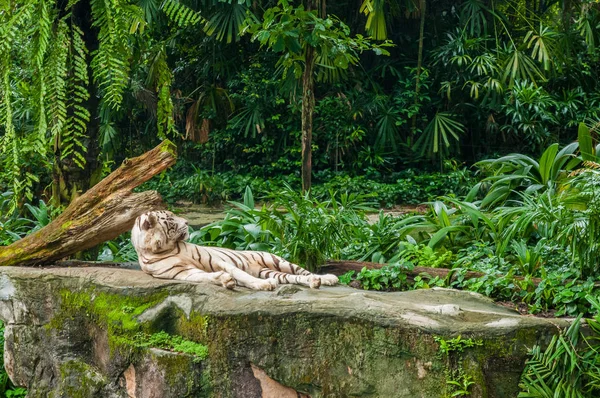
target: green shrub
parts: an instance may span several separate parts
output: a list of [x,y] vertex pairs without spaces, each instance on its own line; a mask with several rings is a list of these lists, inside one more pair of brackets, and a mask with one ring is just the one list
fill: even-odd
[[[468,188],[474,184],[473,174],[465,169],[442,173],[418,174],[413,169],[376,179],[328,171],[315,174],[312,194],[316,199],[327,200],[330,191],[351,193],[359,195],[374,195],[374,199],[381,205],[387,207],[402,204],[417,204],[431,200],[439,196],[448,194],[463,195],[468,192]],[[299,192],[301,183],[299,176],[295,174],[264,178],[260,175],[244,174],[230,172],[218,173],[211,173],[183,163],[145,183],[139,190],[153,189],[158,191],[168,203],[174,204],[178,199],[201,203],[214,204],[232,200],[241,200],[246,186],[250,187],[257,198],[265,198],[282,189],[287,185]]]
[[394,265],[386,265],[379,269],[367,269],[365,266],[356,277],[356,280],[360,282],[363,289],[368,290],[407,290],[408,288],[406,270],[412,268],[412,265],[408,264],[402,265],[396,264]]
[[398,258],[400,262],[410,262],[415,266],[441,268],[447,267],[452,264],[453,256],[453,252],[445,250],[436,251],[430,247],[420,244],[414,244],[408,243],[403,245],[399,253]]
[[327,259],[340,258],[343,249],[351,239],[354,230],[366,222],[364,212],[372,207],[366,196],[330,193],[330,199],[323,201],[316,200],[308,194],[299,194],[290,187],[286,186],[282,190],[271,194],[269,205],[256,210],[252,190],[248,187],[245,193],[243,203],[232,202],[234,208],[227,211],[224,220],[209,225],[190,235],[190,240],[195,243],[245,250],[265,250],[282,256],[313,271]]
[[[600,329],[600,316],[596,315],[593,319],[589,319],[585,321],[590,327],[590,333],[584,334],[580,331],[582,317],[580,314],[567,330],[562,330],[558,335],[554,335],[546,348],[536,345],[529,350],[530,357],[522,374],[519,386],[522,390],[517,397],[566,397],[589,398],[600,396],[600,364],[598,360]],[[600,304],[596,298],[588,295],[588,300],[596,312],[600,312]]]

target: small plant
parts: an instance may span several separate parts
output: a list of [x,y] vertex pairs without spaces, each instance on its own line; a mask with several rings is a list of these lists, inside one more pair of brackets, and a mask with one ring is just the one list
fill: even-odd
[[435,268],[442,267],[449,267],[453,258],[453,252],[446,250],[437,251],[428,246],[420,244],[411,244],[409,243],[404,245],[404,248],[400,251],[399,258],[399,262],[411,262],[414,266],[431,267]]
[[470,386],[474,384],[473,377],[465,372],[462,365],[463,360],[462,355],[466,349],[484,345],[482,340],[464,339],[460,335],[449,340],[435,335],[434,340],[439,344],[438,353],[438,358],[444,358],[446,362],[446,382],[447,388],[446,397],[462,397],[470,395]]
[[354,279],[354,275],[357,273],[353,270],[352,270],[340,276],[339,277],[338,279],[341,284],[348,285]]
[[115,239],[103,243],[99,250],[99,254],[97,258],[98,261],[132,262],[137,262],[138,260],[137,254],[131,242],[129,233],[121,235]]
[[57,212],[53,207],[48,205],[42,200],[40,200],[38,206],[34,206],[28,203],[25,204],[25,206],[34,218],[32,221],[35,227],[30,231],[30,234],[44,227],[50,223],[52,219],[52,215]]
[[474,384],[473,377],[465,373],[462,366],[458,365],[457,369],[453,374],[450,372],[446,372],[447,379],[446,382],[447,385],[450,390],[449,397],[462,397],[470,395],[470,386]]
[[9,191],[0,194],[0,246],[8,245],[21,238],[27,234],[32,229],[33,221],[23,217],[21,217],[16,213],[9,211],[13,200],[13,193]]
[[27,396],[27,392],[26,388],[18,387],[13,389],[5,391],[6,397],[7,398],[24,398]]
[[408,287],[406,271],[406,266],[398,265],[388,265],[378,269],[367,269],[365,266],[356,277],[356,280],[360,282],[364,290],[404,290]]
[[455,352],[462,353],[466,348],[470,348],[483,345],[482,340],[464,339],[459,335],[452,339],[448,340],[437,336],[433,339],[439,344],[438,355],[441,357],[450,355],[450,353]]

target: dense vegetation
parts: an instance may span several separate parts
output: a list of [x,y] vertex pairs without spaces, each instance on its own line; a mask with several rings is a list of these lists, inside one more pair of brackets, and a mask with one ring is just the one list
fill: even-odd
[[[41,197],[58,205],[90,186],[125,157],[140,153],[166,136],[178,140],[184,158],[205,172],[228,171],[266,178],[278,175],[300,175],[302,135],[308,132],[301,111],[308,106],[302,98],[307,79],[315,82],[312,117],[312,168],[367,176],[375,180],[405,168],[444,169],[444,158],[467,163],[515,151],[536,155],[552,142],[568,143],[576,138],[577,123],[597,121],[600,98],[598,87],[598,3],[589,1],[466,1],[366,0],[360,3],[307,0],[304,8],[297,3],[266,1],[98,1],[1,1],[0,125],[1,188],[15,192],[13,207]],[[313,80],[305,76],[306,55],[312,52],[315,58]],[[274,23],[285,17],[289,24]]]
[[[72,199],[96,183],[125,158],[138,155],[167,137],[177,143],[181,157],[176,167],[141,187],[159,190],[171,206],[179,200],[207,203],[236,201],[224,220],[192,233],[194,243],[269,250],[314,270],[327,259],[363,260],[389,264],[385,268],[346,275],[341,280],[366,289],[397,290],[443,286],[480,292],[535,314],[597,316],[599,308],[600,154],[596,135],[600,119],[600,5],[597,1],[445,0],[284,1],[214,0],[0,0],[0,245],[5,245],[49,223]],[[563,396],[594,396],[596,360],[588,352],[572,353],[580,331],[573,326],[547,354],[535,351],[523,387],[533,397],[557,390],[562,378],[576,381],[577,394],[567,390]],[[102,259],[135,260],[126,235],[100,249]],[[383,213],[367,218],[380,207],[425,203],[425,212],[396,217]],[[554,354],[566,357],[559,377],[534,392]],[[407,275],[417,265],[452,269],[447,279]],[[576,354],[582,360],[578,375],[568,366]],[[466,278],[468,271],[481,272],[481,277]]]

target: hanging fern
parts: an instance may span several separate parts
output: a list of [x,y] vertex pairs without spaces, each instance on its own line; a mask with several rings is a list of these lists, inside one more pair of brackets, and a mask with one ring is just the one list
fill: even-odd
[[90,113],[85,106],[86,101],[88,101],[90,95],[87,89],[88,79],[86,56],[88,52],[82,37],[84,33],[74,24],[72,28],[71,55],[71,78],[69,82],[69,115],[66,125],[66,129],[63,133],[63,139],[61,155],[61,160],[69,158],[82,169],[85,164],[85,159],[84,154],[87,150],[83,142],[86,138],[87,123],[90,121]]
[[47,70],[48,80],[49,115],[50,129],[51,135],[54,139],[54,151],[58,153],[62,140],[62,133],[65,129],[67,121],[67,105],[66,101],[67,95],[67,74],[68,72],[67,63],[70,41],[68,35],[68,25],[63,19],[58,25],[53,42],[53,46],[49,55]]
[[151,67],[150,76],[153,77],[156,83],[156,88],[158,96],[157,116],[158,134],[161,139],[165,139],[167,135],[174,132],[175,128],[173,116],[173,104],[170,91],[172,79],[172,73],[168,66],[166,59],[166,51],[163,46],[157,53],[153,59]]
[[44,157],[47,149],[46,141],[47,123],[45,99],[46,101],[46,78],[44,64],[45,57],[48,49],[51,36],[51,8],[52,4],[46,0],[40,0],[37,5],[35,18],[38,20],[37,29],[34,34],[34,41],[32,58],[34,61],[34,68],[33,81],[35,89],[33,93],[35,97],[35,104],[37,105],[36,114],[37,121],[36,125],[35,150]]
[[2,167],[12,185],[13,194],[8,212],[12,212],[17,208],[19,195],[23,194],[30,199],[32,198],[31,187],[36,177],[29,173],[21,174],[21,147],[13,121],[11,76],[12,56],[13,46],[19,33],[30,18],[34,3],[27,3],[19,7],[10,8],[10,3],[0,8],[0,45],[0,75],[2,79],[0,86],[0,120],[4,127],[4,134],[0,140],[0,153],[4,154]]
[[[136,46],[146,43],[134,39],[144,32],[147,23],[145,10],[135,2],[128,0],[90,0],[84,3],[77,0],[60,1],[54,0],[0,0],[0,170],[0,185],[8,184],[14,193],[11,211],[15,210],[24,196],[31,199],[33,186],[40,179],[26,170],[52,169],[53,197],[58,200],[57,192],[65,193],[63,185],[78,182],[69,180],[67,173],[75,166],[83,169],[90,154],[86,154],[89,143],[88,126],[92,119],[90,104],[90,89],[95,88],[94,95],[100,97],[100,109],[119,110],[130,83],[130,63]],[[155,61],[156,78],[152,81],[158,95],[158,127],[161,138],[175,130],[171,93],[172,73],[167,64],[164,47]],[[160,8],[179,28],[198,23],[201,19],[198,13],[174,0],[166,0]],[[83,10],[87,16],[91,12],[91,30],[86,30],[79,16]],[[26,98],[31,111],[24,117],[18,103]],[[91,55],[86,45],[88,39],[98,44]],[[85,37],[84,31],[97,37]],[[91,79],[96,87],[91,87]]]
[[119,0],[92,0],[91,4],[93,20],[92,26],[99,28],[98,38],[99,44],[98,49],[94,52],[91,64],[95,81],[103,95],[104,102],[111,107],[118,109],[122,102],[124,92],[128,84],[130,67],[128,61],[131,51],[128,42],[131,25],[131,13],[122,8]]

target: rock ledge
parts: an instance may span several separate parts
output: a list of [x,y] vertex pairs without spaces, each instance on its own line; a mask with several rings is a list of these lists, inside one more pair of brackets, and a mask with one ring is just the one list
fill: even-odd
[[[242,397],[246,398],[274,396],[272,384],[313,397],[444,397],[449,367],[458,367],[474,381],[470,392],[472,397],[514,397],[518,389],[518,380],[526,358],[527,347],[548,341],[567,322],[520,316],[478,294],[445,289],[423,290],[399,293],[377,293],[338,287],[311,290],[296,286],[282,286],[272,292],[255,292],[244,289],[229,291],[216,286],[157,280],[137,270],[117,268],[33,268],[3,267],[0,271],[0,317],[6,324],[5,365],[13,381],[29,389],[30,397]],[[205,358],[154,348],[147,338],[160,331],[206,345],[209,355]],[[458,336],[480,340],[482,344],[449,359],[440,357],[435,337],[449,339]]]

